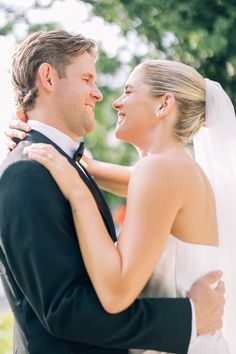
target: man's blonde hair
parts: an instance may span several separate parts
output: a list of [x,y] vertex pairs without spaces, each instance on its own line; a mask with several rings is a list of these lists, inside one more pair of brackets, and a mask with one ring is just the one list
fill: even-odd
[[95,41],[85,38],[82,34],[72,35],[63,30],[52,30],[54,31],[42,32],[36,32],[30,35],[22,42],[18,45],[13,55],[12,64],[12,83],[14,88],[16,108],[25,112],[33,110],[38,93],[38,90],[36,84],[36,76],[39,66],[43,63],[47,63],[53,66],[57,71],[60,78],[65,77],[66,68],[74,57],[83,54],[86,50],[96,59],[97,49]]

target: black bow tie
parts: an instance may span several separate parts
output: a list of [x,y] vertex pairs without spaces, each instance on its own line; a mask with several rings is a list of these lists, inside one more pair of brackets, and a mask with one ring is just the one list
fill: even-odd
[[74,154],[73,159],[75,162],[79,162],[82,156],[83,156],[84,150],[85,147],[84,142],[81,142],[79,146]]

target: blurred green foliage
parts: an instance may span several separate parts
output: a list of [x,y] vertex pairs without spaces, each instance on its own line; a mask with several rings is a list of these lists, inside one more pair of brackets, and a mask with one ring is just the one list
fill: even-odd
[[151,45],[147,56],[154,58],[166,58],[181,61],[192,66],[201,72],[204,76],[220,82],[236,105],[236,42],[233,35],[235,29],[236,19],[236,5],[234,0],[194,0],[188,1],[164,0],[151,0],[147,1],[141,0],[88,0],[93,6],[94,14],[101,16],[108,21],[116,23],[119,25],[125,35],[131,31],[135,31],[141,37],[145,37]]
[[11,354],[13,351],[12,345],[13,329],[13,317],[11,313],[3,315],[4,314],[0,314],[0,354]]

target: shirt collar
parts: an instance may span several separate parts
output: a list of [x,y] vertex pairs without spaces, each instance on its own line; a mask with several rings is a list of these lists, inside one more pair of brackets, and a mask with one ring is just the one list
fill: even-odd
[[70,137],[59,130],[47,124],[43,123],[40,121],[30,119],[27,123],[31,126],[31,128],[41,133],[47,137],[55,143],[68,155],[69,155],[72,159],[79,145],[78,143],[73,141]]

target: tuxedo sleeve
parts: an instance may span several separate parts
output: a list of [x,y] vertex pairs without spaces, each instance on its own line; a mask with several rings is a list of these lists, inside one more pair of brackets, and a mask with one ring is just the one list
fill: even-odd
[[143,299],[137,300],[126,310],[115,315],[107,314],[100,304],[87,275],[82,259],[77,240],[70,207],[47,170],[33,161],[25,160],[14,164],[7,168],[1,179],[0,186],[0,199],[2,239],[2,248],[12,273],[19,287],[43,325],[51,335],[69,340],[86,343],[103,347],[118,348],[139,348],[152,349],[166,352],[187,353],[191,332],[191,306],[188,299]]

